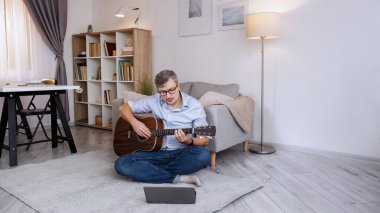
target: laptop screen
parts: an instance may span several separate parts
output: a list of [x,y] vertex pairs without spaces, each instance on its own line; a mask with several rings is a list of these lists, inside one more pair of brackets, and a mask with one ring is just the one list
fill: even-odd
[[169,187],[171,186],[159,187],[146,186],[144,187],[143,187],[147,203],[156,203],[177,204],[195,204],[196,200],[196,192],[194,188],[190,187]]

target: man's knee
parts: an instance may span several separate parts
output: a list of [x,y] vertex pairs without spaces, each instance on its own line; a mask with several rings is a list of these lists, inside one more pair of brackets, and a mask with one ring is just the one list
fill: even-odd
[[198,162],[202,164],[202,167],[207,167],[209,165],[210,161],[210,154],[209,150],[203,147],[193,147],[193,151],[195,151],[196,155],[196,162]]
[[115,161],[115,163],[114,167],[116,172],[120,175],[127,176],[129,176],[129,172],[128,171],[130,167],[128,164],[130,163],[130,157],[128,156],[123,156],[119,158]]

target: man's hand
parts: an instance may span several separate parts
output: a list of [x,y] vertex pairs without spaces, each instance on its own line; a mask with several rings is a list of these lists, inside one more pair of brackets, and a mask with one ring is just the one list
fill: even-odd
[[178,141],[187,145],[191,143],[191,138],[190,138],[184,133],[182,129],[178,129],[174,131],[174,134],[177,140]]
[[131,123],[131,124],[133,128],[133,129],[138,135],[142,137],[147,138],[151,137],[151,133],[149,129],[150,128],[147,128],[145,124],[142,122],[136,119]]
[[151,132],[150,131],[146,126],[145,124],[135,118],[132,112],[132,110],[128,104],[129,103],[124,103],[119,109],[120,114],[123,119],[127,121],[131,124],[133,129],[139,136],[143,137],[148,138],[151,136]]

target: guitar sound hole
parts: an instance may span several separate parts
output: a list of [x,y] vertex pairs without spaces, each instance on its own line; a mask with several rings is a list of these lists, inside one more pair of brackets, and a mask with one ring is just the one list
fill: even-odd
[[136,137],[139,142],[144,142],[148,139],[147,138],[139,136],[138,134]]

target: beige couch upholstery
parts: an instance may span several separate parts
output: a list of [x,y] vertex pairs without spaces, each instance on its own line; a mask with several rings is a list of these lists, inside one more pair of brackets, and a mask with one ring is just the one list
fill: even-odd
[[[215,168],[216,157],[216,153],[231,147],[242,142],[243,147],[243,151],[248,151],[248,141],[253,138],[253,124],[252,124],[249,132],[244,132],[238,125],[227,107],[223,105],[210,105],[205,107],[208,124],[216,127],[216,135],[211,139],[209,144],[207,147],[211,153],[211,159],[210,166]],[[239,84],[232,84],[220,85],[202,82],[186,82],[180,84],[181,90],[197,99],[201,99],[202,95],[209,91],[213,91],[234,98],[240,95],[239,92]],[[113,104],[113,124],[117,121],[120,116],[118,110],[120,106],[124,103],[125,99],[116,99]]]

